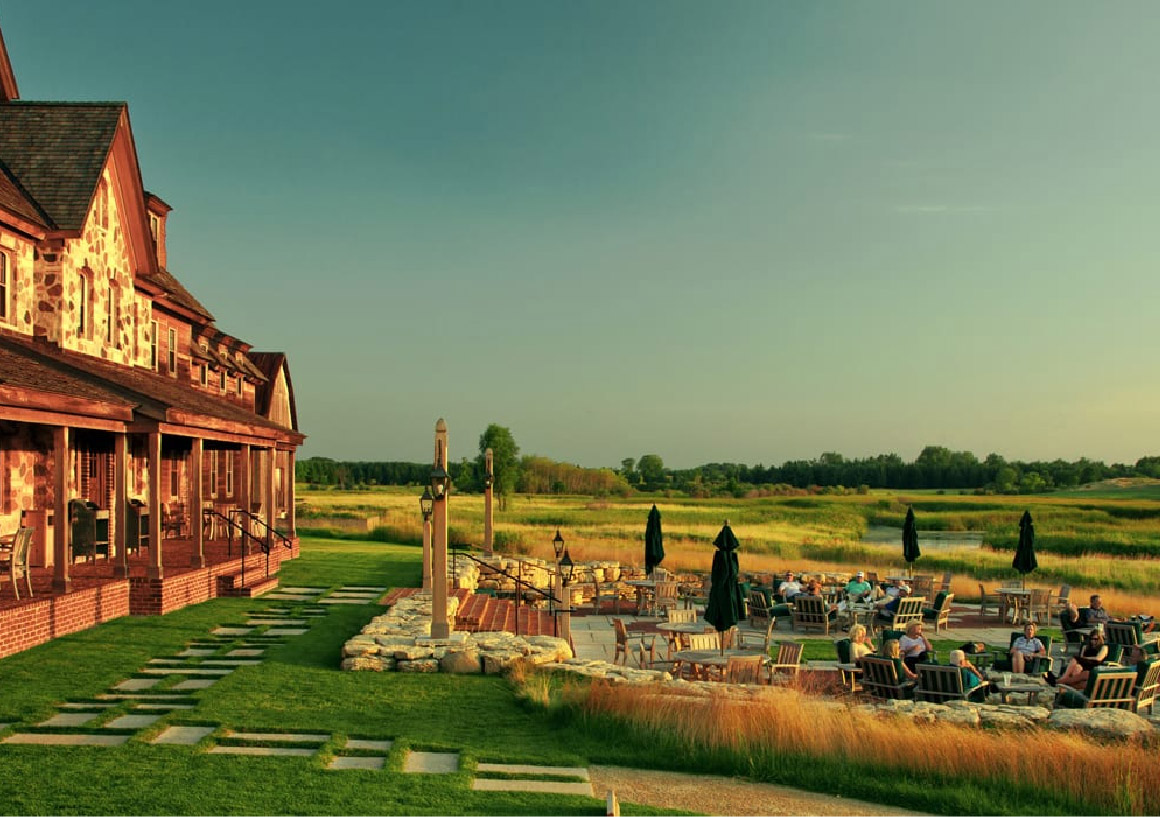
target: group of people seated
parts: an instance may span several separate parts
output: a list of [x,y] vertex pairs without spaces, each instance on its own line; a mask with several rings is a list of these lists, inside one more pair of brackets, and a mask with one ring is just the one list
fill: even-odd
[[[792,571],[787,571],[785,579],[776,586],[777,593],[785,603],[792,603],[794,598],[800,595],[807,596],[820,596],[822,592],[822,583],[816,578],[811,579],[804,585],[797,579]],[[860,602],[874,600],[877,589],[866,580],[864,571],[859,570],[844,587],[845,595],[848,600]]]

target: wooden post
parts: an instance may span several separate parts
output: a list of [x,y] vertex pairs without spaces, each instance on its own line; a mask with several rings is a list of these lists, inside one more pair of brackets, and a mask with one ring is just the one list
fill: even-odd
[[155,431],[147,434],[149,481],[148,485],[150,516],[150,559],[146,572],[147,579],[162,579],[164,575],[162,556],[163,545],[162,540],[161,478],[161,433]]
[[69,575],[69,568],[72,562],[70,549],[71,529],[68,512],[68,453],[70,436],[68,427],[61,426],[53,428],[54,494],[54,534],[53,547],[54,557],[53,594],[63,594],[71,591],[71,579]]
[[114,489],[113,494],[115,529],[115,543],[116,560],[114,564],[114,578],[124,578],[129,575],[128,554],[127,521],[128,516],[127,497],[127,434],[117,432],[114,437]]
[[267,453],[267,466],[265,475],[266,509],[266,522],[267,526],[266,537],[267,548],[271,546],[272,532],[276,517],[276,497],[275,484],[276,458],[277,450],[272,444]]
[[204,568],[206,564],[204,549],[203,480],[202,476],[203,462],[203,440],[195,437],[192,441],[190,469],[193,476],[191,488],[190,511],[190,523],[192,539],[191,567]]
[[296,537],[296,487],[295,483],[296,479],[296,455],[294,450],[288,451],[288,474],[283,478],[290,479],[287,488],[288,506],[287,510],[288,524],[288,535],[292,538]]
[[[435,638],[447,638],[450,634],[450,626],[447,614],[447,554],[448,496],[446,491],[434,497],[432,559],[432,613],[431,636]],[[447,429],[445,421],[441,417],[436,424],[436,445],[435,466],[446,470],[448,461],[447,442]]]
[[422,579],[423,579],[422,588],[424,592],[431,592],[432,588],[432,523],[429,515],[424,515],[423,524]]
[[[238,504],[247,514],[252,511],[251,503],[252,475],[252,455],[250,446],[242,443],[240,453],[239,472],[237,476]],[[243,515],[245,519],[245,526],[247,531],[252,530],[248,515]]]
[[485,451],[485,496],[484,519],[484,551],[487,556],[492,556],[494,552],[493,511],[493,481],[494,477],[493,462],[493,451],[488,447]]

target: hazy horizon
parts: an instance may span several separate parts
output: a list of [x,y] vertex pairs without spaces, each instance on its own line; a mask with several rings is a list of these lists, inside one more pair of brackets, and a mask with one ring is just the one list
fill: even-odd
[[850,458],[895,452],[909,462],[928,444],[1021,460],[1089,459],[1125,463],[1160,450],[1160,362],[1154,352],[1160,203],[1160,110],[1153,85],[1160,74],[1160,5],[1148,2],[805,3],[733,2],[339,2],[323,7],[297,0],[186,4],[57,2],[49,25],[41,2],[9,0],[0,20],[22,99],[127,99],[145,187],[169,202],[169,269],[213,312],[221,329],[289,356],[307,458],[419,461],[429,459],[435,419],[448,420],[451,458],[473,455],[488,422],[510,427],[523,452],[597,467],[653,452],[678,469],[715,461],[770,465],[836,451]]

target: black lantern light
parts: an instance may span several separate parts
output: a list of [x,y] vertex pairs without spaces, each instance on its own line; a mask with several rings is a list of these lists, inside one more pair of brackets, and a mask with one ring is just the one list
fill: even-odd
[[436,501],[444,499],[450,487],[451,483],[450,477],[446,470],[439,464],[432,469],[430,476],[430,486],[433,497]]
[[573,578],[574,572],[574,564],[567,549],[565,547],[560,563],[560,567],[563,584],[566,586],[570,584]]
[[558,564],[561,560],[562,555],[565,549],[564,545],[564,541],[558,528],[553,541],[553,546],[556,560]]
[[433,510],[433,504],[434,500],[429,486],[425,486],[423,493],[419,500],[422,514],[425,522],[430,520]]

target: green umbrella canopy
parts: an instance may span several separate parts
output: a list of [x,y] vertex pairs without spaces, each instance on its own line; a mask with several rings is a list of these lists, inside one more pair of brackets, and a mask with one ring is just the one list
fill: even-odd
[[903,542],[903,556],[908,565],[908,570],[913,570],[912,565],[921,555],[913,509],[908,507],[908,509],[903,528],[902,538]]
[[724,632],[737,624],[744,609],[744,601],[741,588],[738,582],[739,572],[737,552],[739,544],[729,525],[727,520],[714,542],[716,549],[712,563],[711,584],[707,607],[704,616],[706,621],[714,626],[718,632]]
[[1037,560],[1034,549],[1034,529],[1032,519],[1029,511],[1025,511],[1019,523],[1020,532],[1018,545],[1011,565],[1022,575],[1025,589],[1026,574],[1037,568]]
[[654,503],[648,516],[645,535],[645,559],[646,573],[652,573],[655,567],[663,561],[665,556],[663,545],[663,539],[660,513]]

